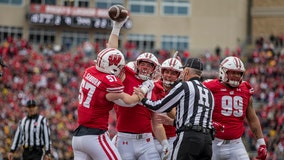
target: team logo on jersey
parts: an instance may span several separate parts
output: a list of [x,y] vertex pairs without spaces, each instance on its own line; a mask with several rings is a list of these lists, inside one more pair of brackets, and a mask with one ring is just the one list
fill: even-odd
[[228,94],[233,95],[234,93],[234,91],[230,91],[230,93]]
[[122,58],[122,56],[118,54],[112,54],[108,57],[109,65],[109,66],[114,65],[118,66],[118,65],[120,62]]

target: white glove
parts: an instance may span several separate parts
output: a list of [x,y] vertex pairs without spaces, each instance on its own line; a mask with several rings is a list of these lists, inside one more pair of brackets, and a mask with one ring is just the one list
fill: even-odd
[[257,138],[256,149],[257,147],[257,152],[258,154],[256,158],[260,160],[266,160],[267,154],[267,150],[264,138],[259,138],[258,140]]
[[125,18],[126,19],[120,22],[113,21],[113,28],[111,34],[115,34],[115,35],[119,36],[120,30],[121,28],[128,19],[130,17],[128,16]]
[[145,81],[144,81],[140,87],[139,87],[142,91],[145,95],[146,93],[154,88],[154,84],[153,80],[147,80]]
[[161,156],[162,160],[167,160],[169,158],[170,152],[170,146],[167,140],[163,140],[161,143],[161,144],[163,147],[162,153]]
[[264,138],[259,138],[258,140],[257,138],[256,149],[258,149],[260,145],[266,145],[265,142]]
[[113,21],[113,28],[121,28],[128,19],[130,17],[128,16],[124,19],[126,20],[120,21],[122,22]]

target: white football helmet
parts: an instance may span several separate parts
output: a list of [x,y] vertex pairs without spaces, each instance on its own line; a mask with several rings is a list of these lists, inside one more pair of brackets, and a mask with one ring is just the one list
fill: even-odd
[[156,58],[154,54],[147,52],[141,54],[137,57],[136,62],[136,63],[138,66],[140,62],[143,61],[151,63],[154,65],[154,71],[151,73],[146,75],[144,74],[139,73],[139,69],[137,70],[137,74],[140,79],[145,80],[150,79],[154,79],[157,74],[157,73],[154,72],[159,72],[159,69],[158,69],[160,65],[157,58]]
[[[221,62],[219,70],[219,79],[223,82],[228,84],[232,87],[238,87],[239,85],[242,81],[243,75],[245,71],[245,68],[243,62],[237,57],[231,56],[226,58]],[[242,74],[239,80],[235,80],[229,79],[227,72],[228,71],[237,71],[242,73]]]
[[[166,60],[162,63],[161,67],[161,71],[163,75],[164,70],[167,69],[171,70],[176,71],[180,74],[183,70],[182,68],[182,64],[178,59],[174,58],[170,58]],[[165,85],[169,86],[174,84],[176,82],[171,82],[164,79],[163,80],[164,85]]]
[[118,49],[112,48],[107,48],[103,50],[98,54],[96,62],[96,69],[102,72],[118,76],[124,67],[125,65],[125,60],[124,56]]
[[135,61],[131,61],[127,63],[126,66],[127,66],[133,70],[135,73],[137,69],[136,62]]

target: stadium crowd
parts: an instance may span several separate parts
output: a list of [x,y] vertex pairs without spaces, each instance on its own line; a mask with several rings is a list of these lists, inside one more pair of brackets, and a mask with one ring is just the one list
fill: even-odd
[[[17,122],[24,116],[24,104],[30,98],[34,98],[38,102],[41,113],[48,118],[51,131],[52,146],[53,148],[52,152],[54,159],[68,160],[73,158],[71,144],[72,131],[77,127],[76,121],[77,115],[76,116],[78,88],[84,69],[89,66],[94,64],[93,58],[88,57],[82,48],[79,46],[76,54],[70,52],[58,53],[54,52],[51,48],[43,48],[39,51],[33,49],[27,41],[8,38],[1,43],[0,50],[0,55],[8,67],[5,68],[0,87],[0,138],[0,159],[5,159],[10,149],[13,136],[17,127]],[[232,55],[239,56],[245,63],[246,69],[245,80],[249,81],[255,90],[254,99],[256,109],[262,125],[269,153],[268,160],[279,160],[284,158],[284,72],[283,68],[284,62],[284,53],[283,36],[269,36],[271,37],[257,39],[255,43],[254,49],[251,54],[243,55],[240,48],[231,51],[227,48],[223,53],[221,48],[216,48],[215,53],[206,52],[200,57],[206,66],[204,78],[212,78],[216,75],[219,63],[225,56]],[[252,156],[256,156],[255,141],[252,137],[252,133],[247,129],[243,137]],[[124,46],[126,55],[129,61],[134,59],[141,53],[130,43]],[[171,52],[162,50],[158,50],[153,53],[159,58],[160,62],[171,56]],[[111,137],[115,134],[115,114],[113,111],[109,120],[109,128]],[[180,52],[180,57],[184,60],[190,56],[189,52]],[[19,152],[17,157],[21,157]]]

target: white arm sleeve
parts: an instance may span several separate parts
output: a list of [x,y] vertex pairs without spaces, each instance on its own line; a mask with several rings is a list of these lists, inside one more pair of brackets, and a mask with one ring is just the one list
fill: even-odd
[[137,103],[130,104],[126,104],[123,100],[119,99],[115,100],[113,102],[118,105],[124,107],[134,107]]

